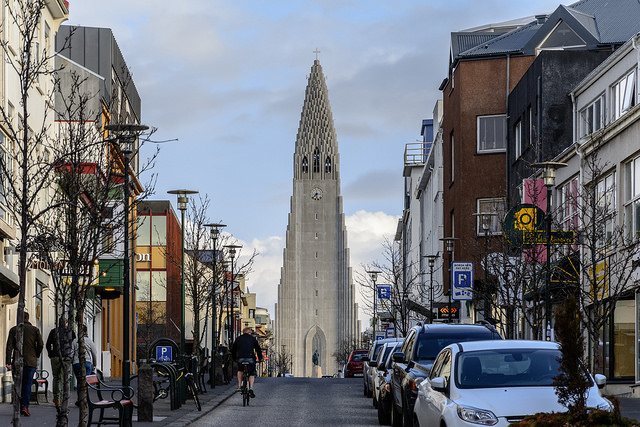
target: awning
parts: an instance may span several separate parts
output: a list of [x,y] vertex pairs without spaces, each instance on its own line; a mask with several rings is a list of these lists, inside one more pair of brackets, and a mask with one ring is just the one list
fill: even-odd
[[99,259],[99,269],[98,284],[95,288],[95,291],[104,299],[117,299],[122,293],[124,284],[123,280],[124,266],[123,260],[119,259]]
[[[578,285],[580,280],[580,266],[579,253],[575,252],[551,264],[550,291],[553,292],[560,289],[564,289],[568,286]],[[529,282],[524,296],[526,300],[531,300],[536,292],[543,294],[546,290],[547,285],[546,280],[546,272],[544,268],[534,279]]]
[[13,272],[9,269],[1,264],[0,265],[0,295],[8,295],[11,299],[18,295],[20,290],[19,279],[18,275]]

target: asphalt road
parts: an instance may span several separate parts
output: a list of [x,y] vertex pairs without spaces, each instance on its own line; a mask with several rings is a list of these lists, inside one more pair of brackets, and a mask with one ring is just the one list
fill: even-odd
[[258,378],[254,387],[256,398],[251,400],[248,407],[243,407],[241,395],[237,393],[206,415],[190,425],[198,427],[231,425],[242,426],[260,425],[261,427],[270,426],[378,426],[377,413],[372,404],[372,398],[364,398],[362,378],[349,379],[331,378]]

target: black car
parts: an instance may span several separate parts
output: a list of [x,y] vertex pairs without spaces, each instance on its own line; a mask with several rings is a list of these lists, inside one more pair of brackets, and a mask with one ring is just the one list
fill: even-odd
[[399,351],[393,354],[394,361],[391,376],[392,403],[391,412],[391,424],[396,427],[412,425],[412,414],[418,390],[417,384],[427,377],[438,353],[447,345],[458,342],[485,340],[501,340],[502,338],[493,326],[486,323],[473,325],[465,324],[431,324],[414,326],[407,335]]

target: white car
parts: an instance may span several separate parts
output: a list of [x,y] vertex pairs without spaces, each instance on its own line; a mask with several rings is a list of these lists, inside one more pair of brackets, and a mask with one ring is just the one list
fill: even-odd
[[[503,341],[482,341],[458,343],[447,346],[439,353],[427,379],[418,385],[418,395],[414,409],[414,426],[496,426],[501,427],[520,420],[525,416],[541,412],[566,412],[566,408],[559,403],[552,384],[559,371],[560,349],[558,343],[542,341],[507,340]],[[591,384],[587,401],[589,407],[613,411],[612,403],[600,395],[599,388],[605,386],[606,378],[602,375],[595,375],[595,380],[590,376]]]

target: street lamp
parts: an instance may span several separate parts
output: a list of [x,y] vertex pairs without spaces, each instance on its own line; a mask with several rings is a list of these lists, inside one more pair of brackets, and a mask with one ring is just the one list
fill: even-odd
[[123,341],[122,350],[123,354],[122,371],[122,386],[130,386],[130,332],[131,328],[130,315],[131,307],[130,296],[131,288],[130,277],[129,230],[130,226],[129,215],[129,200],[130,196],[129,183],[129,172],[131,157],[134,150],[135,141],[139,137],[140,133],[148,129],[148,126],[137,124],[116,124],[105,126],[105,130],[116,133],[118,140],[118,145],[123,156],[124,190],[124,227],[123,258]]
[[439,239],[444,242],[445,242],[446,250],[448,254],[448,276],[449,280],[448,293],[448,323],[452,323],[452,291],[453,285],[451,276],[451,272],[454,248],[455,241],[460,239],[453,237],[447,237]]
[[231,263],[231,278],[230,293],[231,300],[230,302],[231,306],[230,337],[230,345],[232,344],[235,338],[234,335],[234,318],[234,300],[233,302],[234,294],[233,296],[234,288],[235,277],[234,268],[234,261],[236,254],[236,250],[242,248],[242,246],[236,245],[225,245],[224,247],[228,249],[228,251]]
[[438,253],[434,255],[430,255],[424,256],[427,258],[430,271],[430,308],[429,323],[432,324],[433,322],[433,301],[434,297],[433,282],[433,270],[435,262],[438,257]]
[[184,268],[184,244],[185,224],[185,220],[184,218],[188,203],[188,195],[197,193],[199,191],[183,189],[171,190],[166,193],[171,194],[177,194],[178,209],[181,211],[181,338],[180,345],[181,355],[186,355],[185,332],[185,306],[186,302],[185,297]]
[[212,240],[213,240],[212,263],[213,279],[213,283],[211,296],[212,304],[212,313],[211,317],[212,325],[212,332],[211,336],[212,348],[211,355],[212,359],[210,377],[211,387],[215,389],[215,357],[217,345],[216,320],[216,293],[217,271],[217,241],[221,228],[226,227],[226,224],[214,223],[209,224],[204,224],[205,227],[209,227]]
[[372,270],[366,272],[369,274],[373,284],[373,298],[374,302],[373,317],[373,325],[372,344],[376,339],[376,330],[377,298],[377,290],[376,285],[377,275],[382,271]]
[[546,279],[545,302],[545,322],[546,326],[545,333],[545,340],[551,341],[551,301],[550,297],[551,277],[551,265],[550,261],[551,253],[551,229],[552,217],[551,208],[552,190],[555,183],[555,173],[557,169],[568,166],[566,163],[558,162],[541,162],[531,164],[531,168],[542,168],[544,183],[547,191],[546,198],[546,213],[545,217],[546,227]]
[[493,217],[498,215],[494,212],[479,212],[472,215],[479,217],[481,226],[484,233],[484,262],[483,266],[484,278],[484,285],[483,289],[484,297],[484,319],[491,322],[492,316],[492,310],[491,306],[492,300],[492,296],[489,292],[487,268],[488,244],[488,237]]

